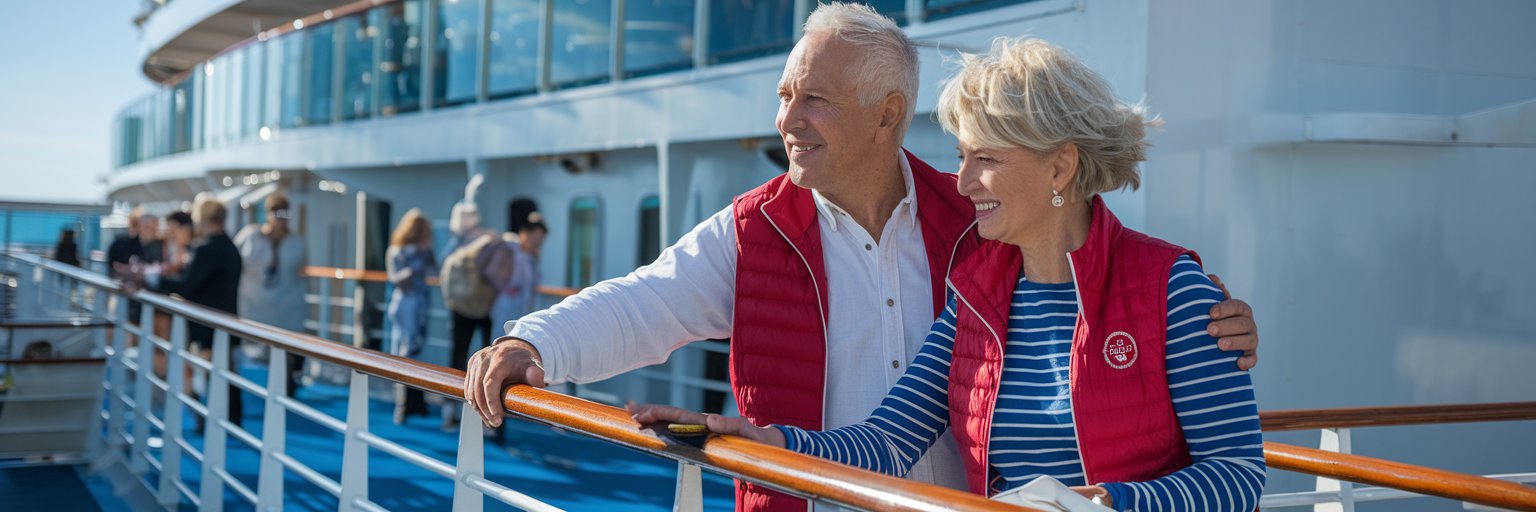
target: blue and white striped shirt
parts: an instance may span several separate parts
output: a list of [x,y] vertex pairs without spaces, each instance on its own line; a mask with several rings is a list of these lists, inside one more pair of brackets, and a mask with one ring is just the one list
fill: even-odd
[[[1169,284],[1166,366],[1173,405],[1195,463],[1173,474],[1147,482],[1103,483],[1120,510],[1254,510],[1263,487],[1266,474],[1256,404],[1249,375],[1235,367],[1236,354],[1218,350],[1215,339],[1206,333],[1209,309],[1223,297],[1194,260],[1184,256],[1172,268]],[[1087,485],[1075,436],[1069,392],[1070,349],[1078,308],[1074,284],[1037,284],[1021,278],[1014,291],[1005,350],[1004,375],[994,415],[988,461],[995,472],[989,486],[994,493],[1022,485],[1039,476],[1049,475],[1068,485]],[[865,422],[826,432],[810,432],[782,425],[789,449],[899,476],[948,428],[947,387],[955,326],[955,301],[952,293],[916,359],[874,413]]]

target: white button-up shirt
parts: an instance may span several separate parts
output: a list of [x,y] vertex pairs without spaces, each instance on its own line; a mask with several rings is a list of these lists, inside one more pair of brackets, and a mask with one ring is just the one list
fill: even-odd
[[[596,381],[646,365],[662,363],[672,351],[691,341],[731,337],[737,248],[732,209],[727,206],[662,252],[656,261],[625,276],[601,282],[547,310],[534,313],[508,325],[509,335],[524,339],[539,350],[549,383]],[[918,352],[934,319],[929,264],[918,217],[913,177],[904,155],[900,160],[906,193],[882,229],[879,243],[844,210],[814,191],[828,285],[827,380],[823,403],[824,425],[831,429],[862,422],[876,408]],[[955,443],[947,432],[912,470],[909,478],[962,490],[968,487]]]

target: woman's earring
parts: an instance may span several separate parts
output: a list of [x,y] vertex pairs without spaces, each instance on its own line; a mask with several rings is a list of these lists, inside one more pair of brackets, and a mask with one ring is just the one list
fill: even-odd
[[1055,207],[1059,207],[1063,206],[1064,202],[1064,198],[1060,195],[1058,191],[1053,189],[1053,196],[1051,200],[1051,204]]

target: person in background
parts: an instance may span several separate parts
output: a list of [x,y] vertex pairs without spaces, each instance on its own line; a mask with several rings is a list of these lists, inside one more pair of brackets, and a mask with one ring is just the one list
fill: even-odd
[[492,317],[495,325],[509,329],[508,324],[533,311],[538,294],[539,279],[539,257],[542,244],[548,233],[548,228],[539,212],[531,212],[526,221],[520,223],[516,236],[505,242],[509,250],[504,253],[512,258],[507,272],[490,277],[497,286],[497,298],[492,307]]
[[[391,352],[398,356],[417,357],[425,345],[429,299],[426,277],[437,274],[437,263],[433,250],[433,239],[429,221],[416,207],[405,212],[392,234],[390,245],[386,253],[387,275],[393,288],[388,305],[387,313],[390,326]],[[428,413],[423,391],[396,384],[396,403],[393,419],[396,424],[403,424],[407,416]]]
[[[290,203],[286,196],[280,192],[269,195],[265,202],[266,219],[264,223],[247,225],[233,238],[243,260],[241,279],[239,308],[245,318],[295,332],[303,332],[303,320],[308,317],[307,305],[304,300],[305,283],[303,273],[306,256],[306,249],[303,237],[292,232],[289,224],[292,217]],[[287,394],[291,397],[295,395],[303,369],[304,357],[290,352],[287,356]]]
[[194,237],[193,219],[189,213],[182,211],[177,211],[166,215],[166,230],[163,247],[162,274],[168,274],[173,275],[179,273],[186,264],[189,257],[190,246]]
[[[113,265],[117,271],[128,276],[126,283],[131,287],[141,285],[152,291],[176,294],[191,302],[235,315],[239,314],[238,302],[242,264],[240,252],[223,228],[228,213],[225,204],[209,196],[201,195],[194,203],[191,224],[198,235],[187,252],[186,263],[176,275],[167,274],[152,266],[145,273],[120,265]],[[196,351],[206,353],[212,350],[213,328],[194,322],[189,322],[187,328],[188,340]],[[239,388],[230,384],[228,419],[239,426],[243,414],[242,395]],[[232,358],[238,344],[238,338],[230,337],[230,353]],[[231,361],[216,361],[215,364],[229,367]]]
[[[478,295],[473,299],[450,294],[464,288],[446,285],[442,289],[445,308],[449,312],[451,348],[450,367],[465,369],[469,348],[478,332],[481,346],[489,345],[491,339],[492,323],[489,315],[490,305],[479,299]],[[484,181],[483,175],[475,175],[469,181],[466,187],[464,199],[454,205],[450,213],[449,228],[451,237],[444,251],[444,275],[440,282],[445,283],[453,282],[446,275],[453,266],[447,260],[457,252],[477,247],[479,251],[470,256],[481,274],[485,274],[483,253],[489,253],[483,248],[496,246],[499,241],[486,241],[481,238],[498,236],[481,226],[481,213],[474,201],[479,187]],[[449,426],[449,416],[445,413],[445,427]],[[453,408],[454,402],[450,402],[444,407]]]
[[708,417],[667,406],[630,406],[637,422],[679,421],[872,470],[901,476],[947,430],[958,440],[970,491],[990,498],[1024,486],[1039,477],[1052,477],[1096,502],[1120,510],[1255,510],[1266,480],[1263,441],[1251,378],[1233,365],[1242,352],[1222,350],[1209,332],[1207,308],[1223,299],[1223,291],[1205,275],[1195,252],[1123,227],[1099,195],[1140,185],[1139,163],[1146,159],[1146,128],[1158,122],[1116,99],[1104,78],[1065,51],[1041,40],[998,38],[989,55],[965,55],[961,72],[946,85],[937,103],[938,122],[959,141],[958,190],[976,205],[978,220],[957,248],[947,281],[946,305],[915,359],[876,409],[861,423],[822,432],[785,425],[756,426],[741,418]]
[[58,262],[73,266],[80,267],[79,250],[75,240],[75,232],[71,229],[66,228],[61,230],[59,238],[56,243],[53,253],[53,259]]
[[[144,219],[150,217],[141,205],[133,209],[129,214],[127,220],[127,232],[116,236],[108,247],[107,255],[110,277],[120,278],[116,269],[118,265],[131,266],[135,263],[143,262],[142,232],[141,227]],[[137,322],[138,302],[131,302],[130,307],[130,322]]]
[[154,215],[145,213],[139,220],[138,238],[142,249],[142,261],[146,264],[158,264],[164,261],[165,242],[159,231],[159,219]]

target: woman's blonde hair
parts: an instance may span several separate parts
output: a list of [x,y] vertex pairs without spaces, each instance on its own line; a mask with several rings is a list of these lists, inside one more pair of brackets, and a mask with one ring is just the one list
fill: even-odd
[[223,203],[210,194],[203,193],[196,196],[191,214],[195,225],[201,226],[207,224],[222,226],[227,218],[227,209]]
[[419,208],[411,208],[402,217],[393,231],[390,238],[390,245],[402,247],[419,243],[426,236],[430,236],[430,224]]
[[1044,153],[1053,151],[1070,142],[1078,147],[1078,169],[1073,188],[1077,198],[1086,200],[1096,194],[1128,187],[1136,190],[1140,181],[1137,164],[1147,158],[1146,128],[1158,124],[1158,119],[1146,120],[1141,106],[1118,102],[1104,78],[1063,49],[1036,38],[997,38],[987,55],[963,55],[963,69],[946,83],[938,101],[937,114],[942,127],[968,143],[986,147],[1021,147]]

